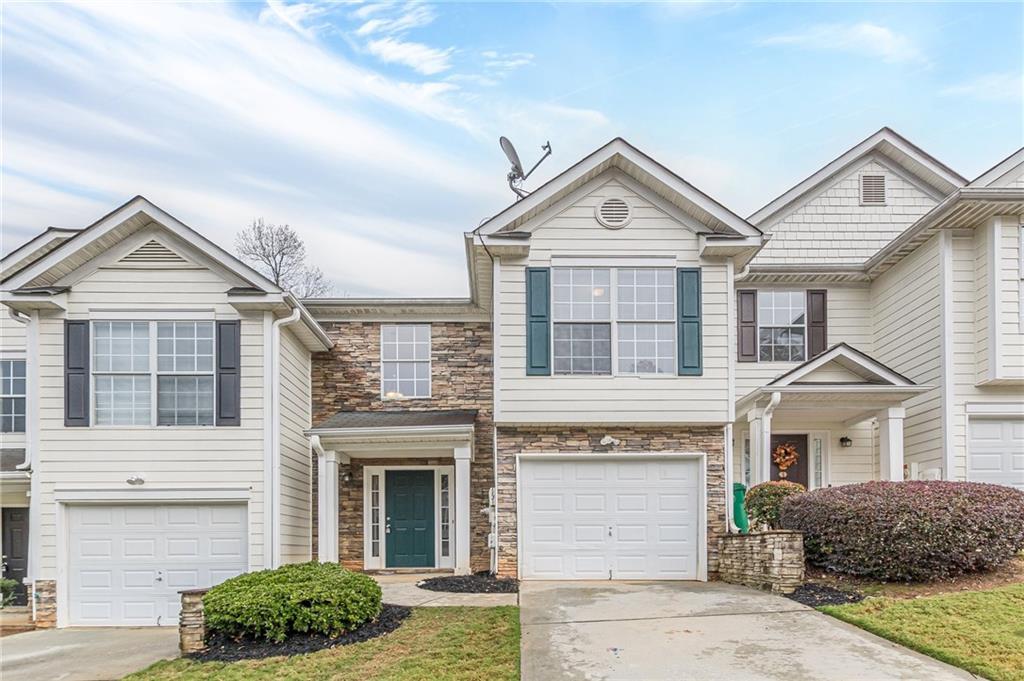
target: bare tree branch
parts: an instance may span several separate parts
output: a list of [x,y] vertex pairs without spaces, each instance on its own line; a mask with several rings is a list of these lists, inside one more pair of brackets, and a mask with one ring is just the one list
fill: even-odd
[[236,251],[240,257],[270,279],[278,286],[300,298],[322,297],[332,292],[333,286],[318,267],[306,265],[306,251],[304,243],[296,231],[286,224],[282,225],[268,224],[261,217],[237,234],[235,242]]

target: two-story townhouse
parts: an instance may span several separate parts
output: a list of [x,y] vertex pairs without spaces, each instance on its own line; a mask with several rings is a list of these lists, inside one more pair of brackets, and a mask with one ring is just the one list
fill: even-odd
[[292,296],[144,198],[137,197],[82,230],[51,230],[3,260],[2,300],[9,313],[3,323],[3,552],[25,558],[16,566],[29,589],[37,625],[163,625],[177,622],[179,589],[207,586],[242,572],[311,558],[309,445],[304,432],[310,425],[309,389],[311,353],[330,349],[333,343]]
[[[771,455],[780,444],[793,444],[802,455],[786,476],[813,487],[878,479],[920,478],[981,481],[1024,486],[1024,402],[1020,364],[1024,361],[1024,336],[1020,332],[1020,221],[1024,152],[1018,152],[971,183],[890,129],[882,128],[749,217],[771,239],[738,279],[737,373],[736,478],[747,483],[779,478]],[[993,300],[1002,307],[994,319],[989,312]],[[892,443],[901,444],[902,455],[893,452]]]
[[[85,229],[46,234],[4,259],[2,301],[12,312],[2,322],[3,426],[26,434],[3,433],[3,550],[28,528],[27,579],[42,619],[64,624],[171,623],[175,590],[314,555],[361,570],[489,570],[526,579],[708,579],[716,571],[717,537],[730,529],[732,483],[787,478],[813,487],[907,477],[969,479],[1024,486],[1024,336],[1022,332],[1024,149],[970,183],[900,136],[884,128],[744,220],[623,140],[613,140],[465,235],[470,296],[456,299],[294,299],[156,207],[138,198]],[[793,445],[798,461],[781,472],[772,456],[780,445]]]

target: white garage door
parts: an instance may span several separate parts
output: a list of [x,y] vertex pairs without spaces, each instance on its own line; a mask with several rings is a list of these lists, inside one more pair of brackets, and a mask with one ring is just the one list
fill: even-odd
[[246,507],[238,504],[210,505],[86,505],[69,507],[69,624],[84,626],[107,625],[137,626],[177,624],[180,607],[179,590],[212,586],[247,570]]
[[574,460],[522,459],[520,472],[522,575],[524,579],[697,579],[700,547],[700,462],[696,459],[593,459]]
[[1024,490],[1024,418],[994,419],[970,418],[969,464],[968,479],[972,481],[1010,485]]

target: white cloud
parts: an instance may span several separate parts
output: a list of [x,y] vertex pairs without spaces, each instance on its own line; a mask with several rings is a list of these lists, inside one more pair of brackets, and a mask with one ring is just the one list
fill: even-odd
[[390,37],[386,37],[376,40],[372,40],[367,43],[366,48],[369,52],[385,63],[397,63],[405,65],[425,75],[433,75],[449,70],[451,66],[450,60],[455,48],[437,49],[421,43],[403,41]]
[[491,71],[508,72],[525,66],[532,65],[534,61],[534,54],[526,52],[500,53],[494,51],[485,51],[480,54],[485,59],[484,66]]
[[325,11],[325,7],[316,3],[302,2],[287,4],[278,0],[266,0],[267,6],[259,13],[259,22],[264,23],[279,21],[307,39],[312,39],[315,32],[304,24],[311,19],[321,16]]
[[[418,3],[409,3],[400,7],[397,12],[392,12],[386,16],[371,19],[362,24],[355,32],[357,36],[368,36],[378,34],[387,34],[392,35],[403,34],[413,29],[423,27],[432,23],[437,17],[436,11],[432,6]],[[396,6],[375,5],[372,14],[384,13]],[[360,16],[357,10],[355,18],[365,18],[366,15]]]
[[925,62],[926,58],[910,37],[896,32],[889,28],[868,22],[861,22],[854,24],[819,24],[797,32],[773,36],[761,41],[761,45],[789,45],[808,49],[840,51],[878,58],[888,62]]
[[1020,101],[1024,95],[1024,76],[1019,73],[1004,72],[982,75],[968,81],[946,87],[940,90],[940,95],[946,96],[965,97],[985,101]]

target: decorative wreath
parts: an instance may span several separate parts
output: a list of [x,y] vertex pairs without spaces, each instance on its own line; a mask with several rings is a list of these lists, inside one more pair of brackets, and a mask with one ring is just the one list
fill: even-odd
[[778,466],[780,473],[784,474],[786,470],[797,462],[799,458],[799,454],[795,446],[791,443],[782,443],[775,448],[772,453],[773,462]]

